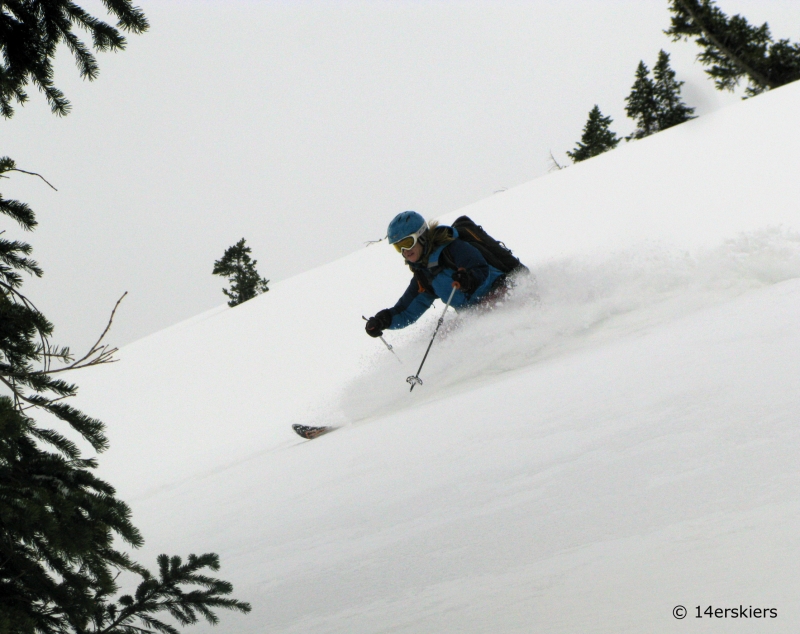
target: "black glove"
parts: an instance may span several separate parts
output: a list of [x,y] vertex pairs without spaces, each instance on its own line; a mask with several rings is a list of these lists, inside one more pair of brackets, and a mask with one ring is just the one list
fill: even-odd
[[366,323],[365,328],[368,335],[375,338],[379,337],[383,334],[383,330],[387,328],[391,325],[393,316],[388,309],[383,309],[374,316],[369,318]]
[[475,280],[468,270],[460,268],[452,275],[453,282],[453,286],[468,295],[474,292],[477,286]]

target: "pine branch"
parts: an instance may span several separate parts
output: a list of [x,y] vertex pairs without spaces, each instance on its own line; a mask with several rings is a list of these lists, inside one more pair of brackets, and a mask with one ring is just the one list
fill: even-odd
[[89,45],[78,39],[73,30],[82,29],[88,32],[91,38],[91,47],[97,52],[124,50],[126,41],[121,31],[140,34],[150,27],[142,10],[132,4],[131,0],[102,0],[107,12],[118,18],[116,27],[95,17],[70,0],[5,0],[0,5],[0,30],[2,34],[3,62],[0,66],[0,115],[8,118],[14,115],[13,101],[23,104],[29,99],[23,88],[30,83],[36,86],[44,93],[53,113],[61,117],[69,113],[70,105],[63,93],[54,86],[53,68],[52,63],[60,44],[64,44],[76,62],[82,77],[92,80],[98,76],[99,66]]
[[21,305],[30,312],[31,324],[36,330],[38,334],[40,342],[40,349],[44,351],[42,357],[44,362],[45,370],[49,370],[50,350],[49,336],[52,334],[53,326],[27,297],[10,285],[0,282],[0,288],[5,289],[7,293],[11,296],[12,301]]
[[[102,619],[95,629],[93,634],[127,634],[131,632],[178,634],[178,629],[152,616],[165,611],[182,625],[190,625],[198,622],[198,613],[212,625],[218,623],[218,617],[210,608],[232,609],[244,613],[251,612],[251,607],[248,603],[225,597],[234,590],[230,583],[197,573],[205,567],[215,571],[219,569],[219,557],[212,552],[200,556],[189,555],[187,563],[183,564],[180,557],[161,554],[157,559],[159,570],[159,579],[154,578],[147,570],[140,573],[143,579],[132,596],[126,595],[119,599],[119,604],[106,605],[103,609],[109,620]],[[204,591],[183,591],[180,585],[197,585],[208,588]],[[135,626],[135,620],[140,620],[144,627]]]
[[[24,401],[34,407],[39,407],[41,403],[33,398],[28,398],[23,392],[18,389],[14,380],[10,380],[1,375],[0,376],[0,382],[4,383],[9,389],[17,400]],[[16,408],[21,410],[21,407]]]
[[[749,76],[756,84],[765,89],[777,88],[780,84],[772,81],[765,75],[746,62],[711,31],[699,15],[696,5],[693,0],[672,0],[681,6],[691,18],[696,28],[700,29],[705,37],[721,52],[730,63],[736,67],[743,73]],[[679,37],[676,33],[676,38]]]

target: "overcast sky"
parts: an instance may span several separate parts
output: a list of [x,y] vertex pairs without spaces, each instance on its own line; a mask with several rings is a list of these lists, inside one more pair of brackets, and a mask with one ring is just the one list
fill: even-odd
[[[73,112],[64,119],[51,115],[43,97],[33,88],[30,102],[2,125],[2,155],[12,156],[21,168],[42,173],[59,191],[52,191],[37,179],[17,174],[2,183],[2,195],[28,202],[38,214],[39,228],[27,236],[46,276],[26,286],[32,298],[56,325],[56,341],[79,350],[99,334],[117,297],[129,290],[109,340],[119,346],[225,302],[222,279],[211,275],[212,266],[228,246],[245,236],[262,274],[275,282],[363,248],[365,240],[381,238],[393,214],[412,208],[431,218],[548,173],[550,151],[565,164],[594,103],[615,120],[612,129],[624,136],[634,127],[623,111],[639,60],[653,66],[660,47],[670,52],[687,101],[701,115],[739,99],[716,91],[693,59],[698,49],[693,43],[674,43],[660,32],[669,25],[668,0],[577,0],[438,2],[203,2],[150,0],[141,4],[152,24],[149,33],[130,37],[126,52],[100,55],[101,76],[93,83],[80,81],[72,60],[62,51],[55,81],[72,102]],[[795,0],[719,0],[724,11],[743,14],[752,22],[768,21],[775,36],[800,39],[800,3]],[[352,271],[354,285],[370,271]],[[325,306],[319,306],[320,328],[325,326]],[[4,220],[7,235],[21,235]],[[100,12],[99,3],[79,3]]]

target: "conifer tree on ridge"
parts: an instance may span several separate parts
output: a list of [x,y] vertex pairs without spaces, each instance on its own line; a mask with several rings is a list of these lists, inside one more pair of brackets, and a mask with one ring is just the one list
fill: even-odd
[[655,82],[649,76],[649,71],[642,60],[636,70],[636,78],[630,94],[626,99],[626,114],[636,122],[637,128],[626,140],[640,139],[693,118],[694,109],[687,107],[680,97],[680,88],[684,82],[675,81],[675,73],[669,66],[669,55],[661,49],[654,71]]
[[584,127],[582,136],[575,149],[566,153],[576,163],[598,155],[616,147],[621,140],[609,127],[613,120],[609,117],[603,117],[598,105],[595,105],[589,114],[588,120]]
[[661,50],[656,64],[653,70],[655,82],[655,93],[658,104],[657,122],[659,130],[664,130],[694,118],[694,108],[686,106],[680,95],[680,90],[684,82],[675,80],[676,72],[669,66],[669,54]]
[[630,93],[626,100],[627,104],[626,111],[628,117],[635,120],[637,128],[626,140],[639,139],[651,135],[659,130],[658,121],[659,104],[656,95],[656,87],[653,81],[649,76],[649,70],[643,61],[640,61],[635,74],[635,80]]
[[251,248],[245,245],[245,239],[243,238],[238,242],[227,249],[220,260],[215,261],[212,274],[227,277],[231,286],[230,290],[223,288],[223,293],[230,298],[228,304],[231,308],[269,290],[268,285],[269,280],[260,277],[256,269],[257,261],[250,258]]

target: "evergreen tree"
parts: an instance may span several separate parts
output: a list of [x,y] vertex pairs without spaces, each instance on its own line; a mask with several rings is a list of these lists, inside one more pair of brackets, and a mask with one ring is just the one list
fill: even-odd
[[[60,377],[75,369],[111,362],[116,351],[102,343],[114,317],[115,307],[105,331],[89,352],[75,361],[68,348],[52,345],[53,325],[22,292],[23,273],[41,278],[42,270],[30,256],[32,249],[28,243],[4,238],[5,228],[0,231],[0,391],[0,442],[0,634],[175,634],[178,630],[152,616],[165,610],[182,625],[196,623],[198,613],[214,624],[217,620],[212,607],[249,612],[250,605],[225,597],[232,590],[230,584],[198,573],[202,568],[219,569],[217,555],[190,556],[186,566],[177,558],[160,557],[161,576],[156,580],[117,546],[121,543],[138,548],[143,539],[131,521],[129,507],[116,497],[114,487],[93,475],[98,461],[84,457],[71,435],[87,442],[98,454],[108,447],[103,424],[65,402],[78,388]],[[93,80],[99,71],[94,56],[72,31],[74,24],[90,32],[95,50],[119,50],[126,42],[117,29],[93,17],[70,0],[0,0],[0,115],[13,116],[12,102],[25,103],[25,87],[30,81],[45,94],[55,114],[66,115],[70,105],[53,83],[52,59],[60,42],[73,52],[83,77]],[[148,28],[144,15],[127,0],[104,0],[103,4],[118,20],[118,28],[139,34]],[[26,232],[36,228],[35,215],[27,204],[0,196],[0,216],[12,220]],[[109,597],[117,591],[116,577],[123,570],[143,576],[135,597],[123,596],[116,603]],[[0,178],[21,171],[9,157],[1,157]],[[58,430],[32,418],[41,412]],[[184,592],[181,585],[200,585],[205,590]]]
[[627,115],[636,122],[637,128],[626,140],[640,139],[693,118],[694,109],[686,106],[680,96],[680,88],[684,83],[675,80],[675,73],[670,67],[668,54],[661,49],[654,71],[655,82],[649,76],[649,71],[643,61],[640,62],[636,72],[636,79],[630,94],[626,99],[627,104],[626,109]]
[[227,277],[232,289],[223,289],[223,293],[229,297],[228,305],[232,307],[240,304],[256,296],[269,290],[268,285],[269,280],[260,277],[256,269],[257,261],[250,259],[251,248],[244,245],[246,240],[243,238],[225,251],[222,258],[214,263],[212,274]]
[[649,70],[643,61],[640,61],[635,74],[635,80],[630,93],[626,100],[627,104],[626,109],[627,116],[636,122],[637,128],[626,140],[639,139],[651,135],[659,130],[658,121],[659,104],[656,95],[656,87],[649,75]]
[[732,91],[744,77],[748,81],[746,96],[751,96],[796,80],[800,78],[800,43],[791,43],[787,38],[774,43],[767,22],[759,27],[751,26],[744,17],[737,15],[730,18],[718,8],[713,0],[670,0],[671,26],[665,33],[672,36],[673,40],[693,38],[703,51],[696,57],[703,65],[711,67],[705,72],[713,78],[718,89]]
[[117,28],[86,12],[71,0],[1,0],[0,5],[0,91],[0,113],[5,117],[13,116],[13,101],[24,104],[28,99],[25,89],[29,81],[45,94],[53,112],[65,116],[71,108],[63,93],[54,86],[52,64],[58,45],[63,44],[72,52],[82,77],[91,81],[98,77],[99,67],[91,49],[72,31],[75,25],[91,34],[93,48],[97,51],[115,51],[125,49],[126,41],[119,29],[138,34],[147,30],[149,26],[143,12],[128,0],[104,0],[103,4],[117,21]]
[[[99,453],[109,446],[102,422],[88,416],[64,401],[77,393],[77,387],[61,378],[62,373],[89,366],[111,362],[115,350],[101,343],[114,317],[94,347],[76,361],[68,349],[52,345],[53,326],[22,292],[23,273],[41,277],[43,271],[29,256],[32,248],[27,243],[0,237],[0,384],[8,393],[0,396],[0,634],[84,634],[101,632],[127,634],[135,630],[123,624],[136,623],[136,632],[176,632],[172,626],[163,625],[151,615],[165,609],[183,624],[193,623],[195,610],[212,623],[217,618],[210,608],[219,607],[249,612],[249,605],[221,596],[231,592],[230,584],[196,574],[199,567],[219,568],[216,555],[190,556],[187,568],[173,558],[169,577],[156,581],[115,544],[115,539],[137,548],[143,539],[131,521],[129,507],[117,497],[113,486],[93,475],[97,460],[84,458],[69,434],[76,435]],[[37,224],[29,205],[0,197],[0,213],[30,232]],[[135,601],[122,596],[117,605],[108,598],[117,591],[116,575],[125,569],[143,576]],[[37,410],[60,422],[61,431],[41,424],[31,417]],[[0,158],[0,177],[17,169],[11,158]],[[200,583],[206,591],[183,593],[176,584]]]
[[610,117],[604,117],[596,104],[590,112],[587,122],[584,127],[582,137],[575,150],[566,153],[575,163],[598,155],[617,146],[621,140],[608,128],[613,121]]
[[676,81],[674,72],[669,65],[669,54],[661,49],[653,72],[655,80],[655,94],[658,104],[657,121],[658,129],[663,130],[679,124],[694,118],[694,108],[687,107],[680,95],[680,91],[683,81]]
[[[52,325],[21,292],[22,274],[43,275],[37,263],[27,257],[32,251],[28,243],[2,238],[0,242],[0,381],[10,395],[0,396],[0,632],[56,632],[68,626],[72,617],[79,618],[90,610],[92,589],[113,591],[113,567],[130,570],[133,565],[126,555],[113,548],[113,535],[136,547],[143,539],[129,521],[130,510],[114,496],[113,488],[90,473],[96,461],[82,459],[77,446],[60,432],[39,426],[26,412],[37,407],[62,420],[98,452],[108,447],[101,423],[64,403],[62,398],[75,395],[76,387],[57,378],[50,372],[52,361],[71,361],[69,350],[51,347]],[[0,213],[16,221],[26,231],[36,227],[35,215],[26,204],[0,196]],[[0,176],[16,169],[12,159],[0,158]],[[93,359],[99,362],[106,349],[96,350]]]

